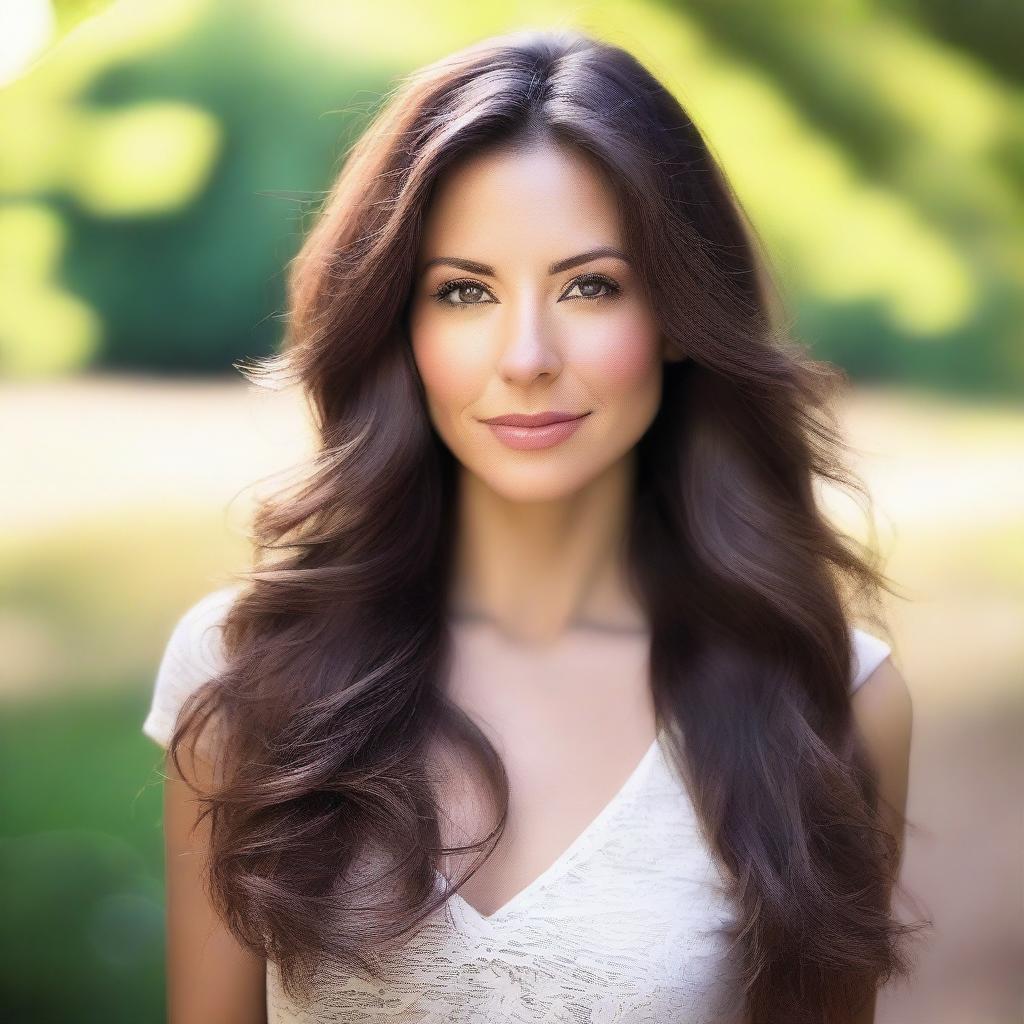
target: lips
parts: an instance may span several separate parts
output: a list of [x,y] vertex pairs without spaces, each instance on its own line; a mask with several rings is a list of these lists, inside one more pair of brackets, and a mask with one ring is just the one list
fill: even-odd
[[497,440],[507,448],[520,452],[533,452],[554,448],[574,435],[581,427],[582,421],[589,415],[589,411],[583,414],[575,414],[560,412],[551,412],[536,414],[509,414],[493,418],[484,422]]
[[590,412],[578,414],[557,411],[532,414],[509,414],[486,419],[481,422],[496,425],[503,425],[521,427],[534,427],[543,426],[554,423],[569,421],[582,418]]

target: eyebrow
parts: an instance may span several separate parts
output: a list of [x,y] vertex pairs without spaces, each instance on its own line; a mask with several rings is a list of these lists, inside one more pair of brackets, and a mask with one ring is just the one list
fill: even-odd
[[[613,246],[601,246],[555,262],[548,266],[548,275],[557,274],[603,257],[611,257],[619,259],[631,266],[633,265],[632,259],[625,253]],[[447,265],[470,272],[491,276],[496,276],[494,268],[486,264],[458,257],[445,257],[433,258],[425,262],[419,272],[421,276],[431,267],[437,265]]]

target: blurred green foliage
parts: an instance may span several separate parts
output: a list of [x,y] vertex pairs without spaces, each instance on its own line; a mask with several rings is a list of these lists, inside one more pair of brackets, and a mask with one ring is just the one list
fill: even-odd
[[210,588],[222,581],[225,563],[241,563],[245,545],[239,537],[227,542],[219,509],[143,510],[145,506],[39,535],[4,536],[0,544],[0,626],[6,654],[0,680],[0,1021],[30,1024],[132,1024],[164,1020],[164,871],[160,748],[139,729],[149,706],[157,660],[173,622],[207,579]]
[[0,767],[5,783],[0,789],[0,893],[5,911],[0,916],[0,1016],[4,1021],[61,1024],[72,1021],[123,1024],[164,1019],[164,898],[159,776],[146,770],[160,759],[157,747],[137,733],[145,699],[124,688],[109,697],[90,693],[17,707],[7,706],[0,721]]
[[[466,5],[443,0],[426,11],[405,0],[366,7],[318,0],[158,0],[117,4],[88,19],[97,4],[59,4],[59,21],[76,27],[0,96],[0,257],[6,270],[0,285],[0,369],[13,374],[46,374],[90,366],[175,372],[228,371],[233,360],[273,351],[282,334],[285,268],[346,152],[397,75],[484,35],[512,27],[499,5]],[[990,3],[964,34],[955,5],[937,0],[821,3],[609,2],[583,20],[556,5],[521,5],[515,24],[573,23],[630,49],[673,89],[707,135],[763,239],[790,298],[797,334],[858,377],[892,379],[971,390],[1018,390],[1024,382],[1022,200],[1024,173],[1024,106],[1001,22]]]

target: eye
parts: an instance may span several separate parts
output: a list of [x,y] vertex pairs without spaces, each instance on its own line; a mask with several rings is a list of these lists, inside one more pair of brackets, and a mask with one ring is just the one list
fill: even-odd
[[[439,303],[460,309],[475,306],[495,303],[493,297],[487,300],[480,298],[484,294],[491,295],[487,288],[479,282],[471,279],[459,279],[445,282],[430,296]],[[569,289],[563,294],[562,299],[594,301],[615,297],[622,288],[614,281],[602,275],[591,274],[579,277],[570,283]],[[455,296],[458,301],[450,301],[449,296]],[[574,290],[579,290],[577,295],[570,294]],[[595,288],[605,290],[593,292]]]
[[[621,289],[617,283],[601,275],[592,274],[577,278],[570,285],[569,292],[579,287],[580,295],[572,296],[567,292],[562,298],[582,298],[590,301],[614,297]],[[585,291],[595,287],[603,287],[607,289],[602,293],[594,293]]]
[[[479,293],[487,292],[486,288],[478,282],[464,279],[445,282],[432,294],[432,298],[440,303],[458,308],[463,308],[476,305],[489,304],[479,300]],[[448,296],[455,294],[457,298],[463,292],[469,293],[470,297],[469,301],[449,301]]]

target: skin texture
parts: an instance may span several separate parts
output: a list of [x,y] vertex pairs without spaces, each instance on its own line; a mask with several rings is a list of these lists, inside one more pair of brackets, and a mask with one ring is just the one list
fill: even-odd
[[[417,277],[410,315],[411,342],[435,429],[462,465],[455,608],[490,618],[504,634],[525,643],[550,643],[576,621],[638,626],[643,622],[621,582],[622,565],[617,555],[629,508],[635,446],[657,412],[666,347],[635,270],[610,255],[551,276],[548,265],[603,245],[624,249],[613,192],[586,159],[557,146],[477,154],[455,169],[439,185],[426,221],[416,268],[441,257],[458,257],[491,266],[493,275],[436,264]],[[592,411],[574,435],[557,446],[527,453],[506,448],[479,419],[509,412]],[[606,285],[571,283],[585,273],[609,277],[621,290],[609,298]],[[431,294],[455,278],[470,283],[439,302]]]
[[[266,961],[241,946],[211,907],[201,880],[207,858],[209,818],[195,828],[198,808],[194,793],[176,770],[171,760],[166,761],[164,791],[164,827],[166,872],[167,994],[167,1024],[199,1024],[216,1020],[220,1024],[266,1024]],[[187,774],[203,789],[210,787],[214,778],[212,767],[201,759],[185,760]]]
[[[907,806],[912,736],[913,709],[911,693],[905,679],[887,657],[853,695],[852,706],[855,723],[865,742],[878,777],[884,818],[888,828],[899,838],[901,859],[904,843],[904,818]],[[850,1024],[875,1024],[875,1000],[852,1020]]]

